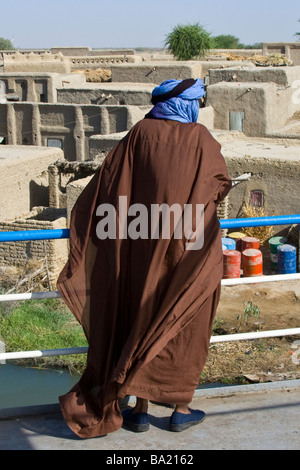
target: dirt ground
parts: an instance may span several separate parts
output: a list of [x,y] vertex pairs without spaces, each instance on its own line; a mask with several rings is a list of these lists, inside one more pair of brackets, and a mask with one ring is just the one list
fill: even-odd
[[[220,334],[232,334],[250,331],[265,331],[300,327],[300,280],[296,281],[290,281],[230,286],[223,286],[219,305],[214,326],[213,336]],[[261,382],[296,379],[300,378],[300,353],[296,352],[300,349],[300,335],[279,337],[224,343],[214,343],[210,345],[209,357],[203,373],[203,381],[207,382],[239,383]],[[245,314],[245,303],[249,305],[250,301],[256,309],[257,316]],[[237,317],[241,317],[238,321]]]

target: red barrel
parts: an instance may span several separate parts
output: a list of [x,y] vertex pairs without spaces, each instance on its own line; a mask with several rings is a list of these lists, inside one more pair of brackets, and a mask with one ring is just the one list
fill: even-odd
[[224,269],[223,274],[223,279],[238,278],[240,278],[241,262],[241,254],[239,251],[235,250],[224,250],[223,253],[223,265]]
[[246,277],[250,277],[259,276],[263,275],[263,262],[262,253],[260,250],[254,249],[250,248],[252,249],[247,249],[243,251],[242,256],[242,262],[243,276]]
[[260,247],[260,240],[256,238],[252,237],[246,237],[242,238],[242,252],[247,249],[257,249],[257,251]]
[[242,241],[241,241],[246,235],[244,233],[240,232],[234,232],[229,234],[228,233],[228,237],[232,239],[236,242],[236,250],[238,251],[242,251]]

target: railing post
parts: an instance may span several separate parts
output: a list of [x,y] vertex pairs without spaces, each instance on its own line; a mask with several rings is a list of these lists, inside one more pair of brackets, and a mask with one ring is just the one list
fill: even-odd
[[[6,346],[4,342],[0,340],[0,354],[3,353],[7,352],[6,351]],[[0,360],[0,364],[6,364],[6,361],[4,360]]]

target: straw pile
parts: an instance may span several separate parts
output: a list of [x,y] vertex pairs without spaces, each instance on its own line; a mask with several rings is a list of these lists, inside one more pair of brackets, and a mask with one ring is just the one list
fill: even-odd
[[[246,236],[257,238],[261,241],[261,244],[263,244],[273,236],[274,231],[274,227],[270,226],[264,226],[260,227],[259,226],[255,227],[246,227],[242,229],[242,232],[246,234]],[[245,203],[242,208],[242,213],[244,218],[262,217],[266,217],[268,216],[263,207],[252,207],[249,203]]]
[[253,55],[249,57],[241,55],[234,53],[224,53],[217,54],[224,57],[228,61],[249,61],[253,62],[257,66],[290,66],[294,63],[282,54],[271,54],[266,56],[257,54],[253,54]]
[[38,260],[34,259],[29,259],[25,266],[0,266],[0,292],[4,294],[10,294],[31,292],[38,291],[51,290],[51,285],[46,260],[42,259]]
[[110,82],[111,80],[111,71],[106,69],[99,68],[94,70],[90,69],[82,70],[75,70],[71,72],[74,73],[84,73],[86,78],[86,81],[89,82],[97,83],[104,82]]
[[289,66],[293,65],[293,62],[284,56],[280,54],[272,54],[267,56],[255,55],[251,56],[250,60],[258,66]]

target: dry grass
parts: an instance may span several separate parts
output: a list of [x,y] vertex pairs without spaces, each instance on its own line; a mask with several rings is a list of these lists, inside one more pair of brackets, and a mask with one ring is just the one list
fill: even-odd
[[292,61],[291,61],[284,56],[280,54],[272,54],[270,55],[265,56],[259,55],[255,55],[251,56],[250,60],[257,65],[262,66],[277,66],[288,65],[292,65]]
[[253,62],[256,66],[283,66],[292,65],[292,61],[291,61],[284,56],[280,54],[271,54],[266,56],[257,54],[253,54],[253,55],[249,57],[230,52],[226,53],[217,54],[223,56],[229,61],[249,61]]
[[203,381],[209,382],[236,383],[263,382],[276,381],[300,378],[300,373],[299,366],[292,363],[292,343],[297,337],[291,338],[269,338],[257,340],[223,343],[217,343],[210,346],[208,360],[202,374]]
[[25,265],[15,266],[0,266],[0,291],[7,294],[49,290],[49,280],[46,263],[44,259],[29,259]]
[[111,71],[106,69],[99,68],[94,70],[90,69],[84,70],[75,70],[71,73],[84,73],[85,75],[87,83],[88,82],[98,83],[103,82],[110,82],[111,80]]
[[[246,236],[258,238],[261,242],[262,245],[273,236],[274,232],[274,228],[271,226],[263,226],[261,227],[248,227],[242,228],[242,232],[246,234]],[[254,207],[247,203],[245,203],[242,208],[242,213],[245,218],[262,217],[266,217],[268,216],[264,209],[265,208],[258,208]]]
[[288,121],[289,122],[296,121],[300,120],[300,111],[296,111],[293,115]]

